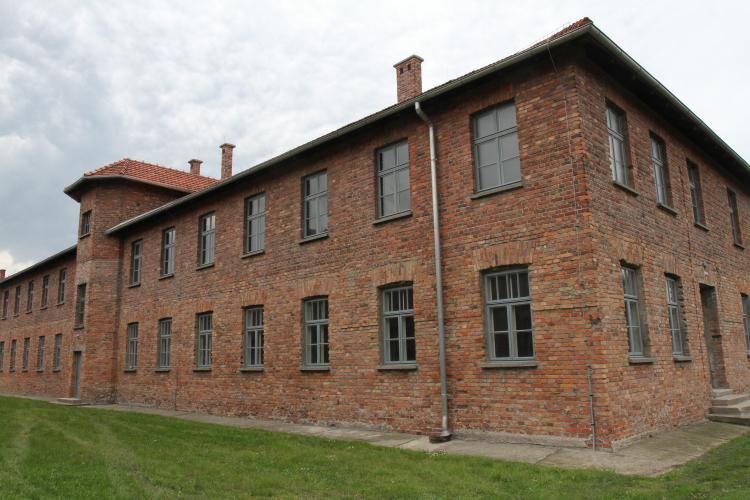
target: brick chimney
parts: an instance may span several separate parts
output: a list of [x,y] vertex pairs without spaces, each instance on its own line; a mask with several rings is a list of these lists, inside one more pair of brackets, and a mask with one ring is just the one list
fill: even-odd
[[227,143],[223,143],[220,147],[222,150],[221,173],[221,180],[226,179],[232,176],[232,159],[233,149],[237,146]]
[[5,279],[6,275],[6,270],[4,269],[0,269],[0,280],[1,280]]
[[413,55],[393,65],[397,72],[397,88],[398,104],[406,101],[422,93],[421,63],[425,60],[417,55]]
[[200,175],[200,171],[202,160],[193,159],[188,162],[190,165],[190,173],[193,174]]

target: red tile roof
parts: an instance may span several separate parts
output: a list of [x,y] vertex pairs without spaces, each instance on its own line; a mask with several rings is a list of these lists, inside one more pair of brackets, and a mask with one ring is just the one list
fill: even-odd
[[190,192],[200,191],[220,181],[219,180],[183,171],[130,159],[124,159],[85,174],[84,177],[108,176],[117,175]]

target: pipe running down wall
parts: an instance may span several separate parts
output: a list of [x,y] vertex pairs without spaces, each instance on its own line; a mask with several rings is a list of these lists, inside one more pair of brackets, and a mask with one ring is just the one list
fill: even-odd
[[441,382],[441,406],[442,420],[441,441],[448,441],[451,437],[448,422],[447,388],[446,373],[446,361],[442,280],[442,267],[438,210],[438,197],[436,167],[436,157],[434,124],[421,109],[420,102],[415,102],[415,109],[417,113],[428,126],[429,132],[432,198],[434,241],[438,319],[439,347],[440,378]]

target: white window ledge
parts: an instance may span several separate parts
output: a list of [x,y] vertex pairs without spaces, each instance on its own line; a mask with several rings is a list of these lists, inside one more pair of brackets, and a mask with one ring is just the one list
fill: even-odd
[[479,366],[480,368],[485,370],[492,369],[504,369],[527,368],[539,368],[540,364],[538,361],[532,360],[526,361],[496,361],[480,363]]
[[413,371],[418,370],[418,364],[391,364],[389,365],[379,365],[377,368],[378,371]]
[[331,370],[330,366],[302,366],[298,369],[302,372],[330,372]]
[[654,364],[657,360],[657,358],[649,357],[642,357],[630,356],[629,359],[629,363],[632,364]]
[[523,181],[519,181],[514,183],[478,192],[474,194],[469,196],[469,200],[474,200],[488,196],[500,193],[514,190],[519,189],[524,187]]
[[695,356],[678,355],[674,355],[672,359],[676,362],[689,362],[695,360]]

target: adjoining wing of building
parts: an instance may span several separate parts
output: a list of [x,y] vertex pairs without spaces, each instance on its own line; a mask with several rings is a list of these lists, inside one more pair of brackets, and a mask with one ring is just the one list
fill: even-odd
[[[0,392],[79,398],[88,403],[113,402],[254,418],[362,426],[411,433],[588,446],[615,448],[644,435],[700,421],[719,413],[742,416],[750,381],[748,322],[750,262],[744,243],[750,236],[750,166],[683,104],[588,20],[584,19],[530,48],[429,91],[421,90],[421,58],[413,55],[396,65],[399,103],[233,176],[231,143],[222,145],[222,179],[200,176],[200,161],[192,160],[189,173],[127,159],[86,174],[64,190],[81,205],[78,244],[10,277],[0,271]],[[441,393],[441,329],[444,337],[445,406]],[[439,263],[436,267],[435,223],[439,224]]]

